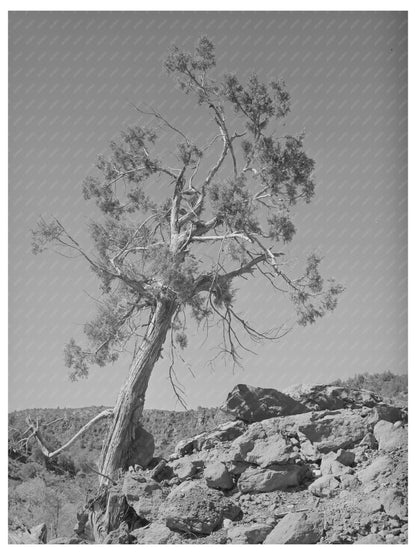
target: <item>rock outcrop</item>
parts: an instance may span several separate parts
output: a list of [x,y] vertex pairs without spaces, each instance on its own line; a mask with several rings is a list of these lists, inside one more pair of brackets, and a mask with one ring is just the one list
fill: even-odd
[[[132,467],[107,494],[107,511],[104,516],[105,543],[171,544],[178,543],[294,544],[333,543],[405,543],[407,539],[407,423],[395,418],[402,413],[399,408],[387,405],[374,394],[332,386],[306,386],[293,390],[293,400],[288,394],[246,386],[237,386],[226,400],[235,418],[213,430],[182,441],[167,460],[155,458],[149,468]],[[84,525],[77,528],[79,542],[90,541]],[[40,535],[24,531],[27,542],[38,543]],[[61,538],[63,543],[73,543],[74,539]]]
[[320,384],[312,385],[302,384],[286,389],[284,393],[308,408],[310,410],[335,410],[348,408],[353,409],[364,407],[374,407],[383,401],[378,395],[368,391],[339,386],[325,385]]
[[308,408],[287,395],[274,389],[268,389],[250,386],[243,384],[238,384],[234,388],[228,395],[224,404],[221,408],[226,412],[241,420],[249,423],[258,422],[265,419],[280,416],[290,415],[308,411]]

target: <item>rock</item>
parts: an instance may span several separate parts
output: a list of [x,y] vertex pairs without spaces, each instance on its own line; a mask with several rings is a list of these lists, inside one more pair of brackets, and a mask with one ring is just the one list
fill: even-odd
[[175,448],[175,454],[174,458],[181,457],[191,454],[194,450],[194,444],[197,439],[198,438],[203,436],[205,434],[199,434],[199,435],[192,438],[186,439],[179,441]]
[[269,492],[279,490],[285,490],[289,487],[301,485],[306,472],[305,467],[294,465],[287,465],[280,468],[276,466],[272,469],[250,468],[245,471],[240,477],[238,481],[238,489],[243,493],[254,493]]
[[314,495],[318,497],[331,497],[336,494],[336,490],[340,487],[340,482],[335,477],[331,475],[327,475],[317,479],[313,483],[309,485],[308,490]]
[[360,482],[356,475],[346,474],[341,476],[340,477],[341,482],[340,486],[342,490],[350,490],[360,486]]
[[261,544],[266,538],[273,528],[273,526],[267,524],[257,523],[252,525],[242,526],[237,526],[228,529],[227,535],[233,544]]
[[385,472],[392,466],[393,462],[390,456],[386,455],[378,457],[369,465],[363,469],[358,472],[358,477],[360,481],[364,484],[374,480],[379,477],[379,475]]
[[231,441],[235,439],[241,435],[246,430],[247,426],[245,423],[239,420],[234,421],[226,422],[213,431],[202,435],[205,437],[199,438],[195,442],[195,446],[196,450],[209,448],[218,443],[227,441]]
[[359,509],[364,513],[369,514],[373,514],[382,511],[383,507],[379,499],[372,497],[368,497],[370,498],[365,499],[358,504]]
[[385,513],[392,517],[396,517],[402,520],[403,519],[407,518],[408,514],[407,500],[406,499],[401,491],[396,489],[389,489],[382,495],[381,502],[383,506]]
[[129,506],[131,506],[139,517],[151,521],[156,519],[160,505],[164,498],[163,491],[161,487],[156,481],[141,474],[128,474],[125,475],[122,491]]
[[124,522],[120,524],[118,529],[110,532],[106,537],[103,542],[105,544],[132,544],[135,538],[129,532],[129,528],[127,523]]
[[[290,416],[269,419],[249,425],[246,431],[232,443],[230,452],[232,453],[234,460],[249,462],[265,467],[275,463],[293,462],[298,458],[306,460],[318,460],[325,453],[352,448],[360,442],[367,432],[367,423],[366,418],[362,416],[360,410],[345,409],[337,411],[330,411],[312,412]],[[290,438],[298,436],[300,451],[291,443]]]
[[162,459],[157,464],[152,470],[150,474],[150,477],[155,480],[160,481],[163,479],[168,479],[167,475],[165,475],[166,473],[166,460]]
[[407,444],[407,430],[403,428],[395,428],[393,423],[384,420],[380,420],[374,427],[374,435],[378,443],[379,450],[390,451]]
[[381,420],[387,421],[393,423],[401,419],[402,415],[402,411],[401,408],[382,403],[381,403],[374,406],[371,411],[369,421],[374,424]]
[[180,457],[191,454],[195,451],[199,451],[205,448],[210,448],[219,443],[235,439],[243,433],[247,427],[245,423],[237,420],[224,423],[214,430],[210,432],[205,432],[188,439],[181,440],[175,447],[175,455]]
[[376,439],[373,433],[369,432],[368,432],[361,441],[359,445],[368,447],[371,449],[376,449],[378,448],[378,444]]
[[223,518],[228,518],[233,521],[241,512],[240,508],[227,498],[219,491],[210,489],[204,485],[194,481],[192,482],[184,482],[170,492],[166,500],[160,508],[159,515],[171,530],[206,535],[210,534],[222,524]]
[[133,433],[133,437],[129,446],[129,455],[126,461],[126,467],[137,464],[144,468],[147,467],[153,458],[155,446],[153,435],[138,424]]
[[218,489],[227,490],[232,488],[234,484],[233,480],[225,465],[220,462],[212,463],[207,466],[204,471],[204,477],[206,481],[208,487]]
[[373,393],[368,391],[341,386],[321,385],[322,384],[310,385],[302,384],[285,390],[284,392],[295,400],[299,402],[310,410],[333,410],[350,408],[355,409],[363,407],[373,407],[382,401],[380,397]]
[[195,475],[198,469],[199,465],[194,461],[188,458],[183,458],[176,461],[172,464],[173,471],[179,480],[183,481]]
[[30,529],[30,533],[32,537],[36,539],[38,544],[43,543],[43,544],[47,543],[47,527],[45,523],[41,523],[41,524],[35,526]]
[[250,464],[242,461],[230,461],[227,466],[230,473],[231,474],[235,476],[239,476],[246,470],[250,467]]
[[329,453],[322,456],[322,459],[320,469],[322,476],[330,475],[339,476],[346,474],[350,474],[354,472],[350,467],[345,465],[338,460],[337,454],[333,453]]
[[298,431],[297,435],[300,441],[300,447],[301,455],[305,460],[310,462],[314,462],[320,459],[321,455],[316,447],[302,432]]
[[366,536],[364,536],[360,538],[355,542],[353,543],[358,544],[379,544],[383,543],[384,544],[385,542],[382,536],[378,534],[369,534]]
[[170,544],[175,543],[175,541],[178,537],[176,533],[171,530],[164,524],[160,522],[154,522],[147,526],[140,528],[131,531],[131,535],[135,538],[137,544]]
[[265,423],[261,422],[253,425],[231,445],[234,459],[257,465],[264,468],[273,464],[287,464],[294,460],[296,456],[292,443],[288,441],[278,432],[268,434]]
[[352,467],[355,461],[355,453],[351,451],[347,451],[343,449],[340,449],[336,454],[336,460],[342,464],[348,466]]
[[224,411],[231,414],[241,420],[251,423],[274,417],[290,415],[307,412],[307,408],[287,395],[274,389],[266,389],[238,383],[228,395],[224,405],[220,408]]
[[313,511],[309,513],[302,512],[296,513],[289,513],[281,520],[267,537],[264,542],[266,544],[315,544],[319,542],[324,532],[323,517],[320,513]]

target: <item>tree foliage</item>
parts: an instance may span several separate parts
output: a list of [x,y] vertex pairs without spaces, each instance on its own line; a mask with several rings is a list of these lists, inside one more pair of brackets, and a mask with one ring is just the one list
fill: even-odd
[[[236,310],[237,293],[236,282],[239,277],[259,276],[271,284],[277,295],[286,295],[294,304],[299,325],[311,324],[335,307],[342,287],[333,281],[324,282],[319,269],[321,259],[315,255],[308,257],[303,275],[293,277],[286,272],[286,245],[294,239],[293,209],[298,202],[310,203],[314,195],[314,162],[304,151],[304,135],[277,134],[290,110],[290,96],[283,81],[275,80],[266,85],[254,72],[244,84],[233,73],[214,79],[216,62],[214,44],[204,36],[192,54],[174,46],[165,61],[165,68],[187,95],[193,95],[209,121],[205,143],[199,144],[156,110],[135,107],[145,125],[132,125],[110,144],[109,153],[98,158],[95,175],[87,177],[83,185],[84,198],[95,203],[102,217],[90,223],[89,231],[95,249],[88,253],[58,220],[41,221],[33,234],[33,250],[36,254],[49,247],[81,254],[100,281],[101,293],[95,317],[85,325],[86,346],[81,347],[72,338],[65,349],[65,360],[73,379],[87,376],[91,364],[103,365],[114,361],[129,342],[135,343],[141,336],[140,328],[149,322],[159,300],[168,297],[175,302],[176,310],[172,327],[172,344],[186,348],[186,313],[207,326],[217,318],[223,326],[223,351],[238,362],[240,349],[246,348],[241,331],[255,341],[279,337],[279,330],[257,331]],[[175,169],[162,153],[164,149],[166,132],[176,141]],[[164,198],[153,192],[161,187],[166,191]]]

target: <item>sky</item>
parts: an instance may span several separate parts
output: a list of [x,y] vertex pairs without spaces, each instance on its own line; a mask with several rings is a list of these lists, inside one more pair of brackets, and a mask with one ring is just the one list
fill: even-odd
[[[57,216],[81,243],[87,241],[86,227],[94,213],[93,206],[82,199],[81,183],[92,171],[96,158],[123,129],[140,121],[130,103],[152,105],[196,138],[212,137],[212,130],[193,100],[183,95],[163,68],[163,61],[172,43],[191,51],[199,37],[206,34],[216,44],[217,60],[216,76],[233,71],[244,80],[253,70],[266,81],[276,77],[284,79],[292,98],[292,111],[286,123],[289,132],[306,132],[305,150],[316,162],[316,195],[311,204],[296,208],[295,219],[297,234],[287,250],[294,264],[301,263],[311,251],[323,254],[322,273],[346,286],[336,311],[309,327],[297,327],[281,341],[256,346],[257,355],[245,353],[242,370],[218,361],[213,369],[207,363],[215,354],[218,332],[207,338],[191,327],[189,348],[183,353],[193,372],[183,365],[176,368],[189,408],[220,405],[236,383],[283,389],[297,383],[327,382],[362,372],[407,372],[407,15],[400,12],[226,12],[162,12],[11,12],[9,25],[9,410],[38,407],[75,407],[113,404],[128,372],[129,359],[127,355],[113,366],[92,369],[89,379],[71,383],[63,359],[63,347],[71,336],[81,339],[83,323],[93,316],[98,283],[80,259],[70,260],[49,252],[35,257],[31,252],[31,231],[40,217]],[[239,283],[238,309],[263,328],[281,324],[288,316],[288,306],[258,279]],[[166,352],[153,371],[146,402],[146,408],[180,409],[168,381],[169,358]]]

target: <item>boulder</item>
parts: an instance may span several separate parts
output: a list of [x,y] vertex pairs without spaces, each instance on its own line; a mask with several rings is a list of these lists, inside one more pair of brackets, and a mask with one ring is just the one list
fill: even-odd
[[[367,421],[365,416],[363,417],[360,410],[344,409],[336,411],[311,412],[290,416],[273,418],[249,425],[246,431],[232,443],[230,452],[235,460],[245,461],[265,467],[275,463],[280,464],[294,462],[298,458],[308,461],[316,461],[325,453],[351,448],[359,444],[367,432]],[[298,439],[298,444],[294,445],[291,441],[292,437]]]
[[180,441],[177,444],[175,448],[175,458],[182,457],[186,455],[191,454],[194,450],[194,443],[196,439],[197,438],[202,436],[205,434],[199,434],[199,435],[192,438],[188,438]]
[[256,524],[241,526],[235,526],[228,529],[227,534],[229,540],[234,544],[259,544],[263,543],[266,538],[273,528],[273,526],[271,525],[260,523],[254,523]]
[[299,444],[301,457],[306,461],[310,462],[314,462],[318,461],[321,457],[318,449],[302,432],[298,431],[297,436],[299,439]]
[[388,404],[380,403],[373,407],[370,416],[370,422],[376,424],[378,421],[383,420],[394,423],[402,418],[402,409]]
[[320,469],[322,476],[331,475],[336,476],[340,476],[346,474],[350,474],[354,472],[350,467],[343,464],[337,460],[337,455],[334,453],[328,453],[322,457]]
[[312,385],[301,384],[287,389],[284,392],[295,400],[305,406],[310,410],[318,411],[323,410],[333,410],[350,408],[355,409],[363,407],[373,407],[383,401],[380,397],[373,393],[365,390],[351,388],[343,386],[325,385],[318,384]]
[[129,446],[129,455],[125,465],[128,467],[137,464],[144,468],[145,468],[149,465],[153,458],[155,446],[153,435],[138,424],[133,433],[133,437]]
[[322,537],[324,530],[323,514],[313,511],[308,513],[304,512],[294,513],[287,514],[275,527],[267,537],[264,542],[266,544],[315,544],[319,542]]
[[198,451],[212,447],[223,442],[234,440],[246,430],[247,425],[241,421],[237,420],[224,423],[212,431],[199,434],[191,438],[182,440],[175,446],[175,454],[180,457],[193,453],[194,451]]
[[204,477],[206,481],[208,487],[217,489],[226,490],[231,489],[234,484],[233,480],[225,465],[221,462],[214,463],[208,464],[204,471]]
[[131,506],[139,517],[151,521],[156,519],[160,505],[164,498],[162,487],[154,480],[145,476],[140,473],[135,474],[127,473],[124,479],[122,491],[129,506]]
[[371,464],[359,471],[357,474],[360,481],[365,484],[378,478],[382,474],[390,469],[394,463],[390,456],[386,455],[377,457]]
[[382,504],[379,499],[378,499],[374,497],[370,497],[368,498],[363,500],[358,504],[358,508],[364,513],[369,514],[373,514],[382,511],[383,507]]
[[337,453],[336,454],[336,460],[342,464],[350,467],[354,465],[355,459],[355,453],[351,451],[347,451],[343,449],[339,449]]
[[408,441],[406,428],[400,427],[395,427],[393,423],[381,419],[374,427],[374,435],[378,443],[379,450],[391,451],[402,446],[406,446]]
[[182,481],[186,480],[186,479],[190,478],[196,474],[201,465],[197,462],[193,460],[189,459],[189,457],[185,457],[172,463],[171,464],[173,471],[174,475]]
[[241,512],[240,508],[227,498],[219,491],[210,489],[206,486],[196,481],[184,482],[172,490],[160,508],[159,515],[169,529],[176,531],[206,535],[210,534],[215,530],[220,527],[224,518],[228,518],[233,521]]
[[234,440],[242,434],[246,430],[247,426],[244,422],[240,420],[227,422],[221,425],[216,429],[210,432],[203,434],[203,437],[199,437],[195,442],[194,448],[197,450],[206,449],[223,442]]
[[401,491],[396,489],[390,488],[382,495],[381,500],[384,510],[389,516],[398,518],[403,519],[407,518],[408,514],[407,500]]
[[284,416],[307,412],[307,408],[287,395],[274,389],[256,387],[238,383],[228,395],[224,405],[220,408],[224,411],[231,414],[241,420],[251,423],[279,416]]
[[227,464],[227,467],[230,473],[234,476],[239,476],[246,470],[250,467],[250,464],[243,461],[232,461]]
[[166,525],[160,522],[154,522],[149,525],[141,528],[136,529],[131,531],[131,535],[135,538],[137,544],[170,544],[175,543],[175,541],[178,537],[178,535],[167,527]]
[[242,473],[238,481],[238,489],[243,493],[254,493],[269,492],[279,490],[285,490],[289,487],[297,486],[301,484],[306,474],[306,468],[301,466],[293,465],[287,465],[279,467],[276,464],[273,469],[251,468]]
[[378,448],[378,444],[376,439],[373,433],[369,432],[363,437],[359,445],[362,446],[367,447],[370,449],[376,449]]
[[331,497],[335,495],[337,491],[340,486],[340,482],[332,475],[326,475],[319,478],[309,485],[308,490],[314,495],[318,497]]

